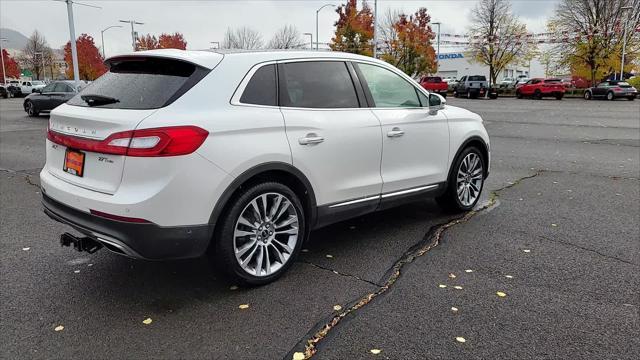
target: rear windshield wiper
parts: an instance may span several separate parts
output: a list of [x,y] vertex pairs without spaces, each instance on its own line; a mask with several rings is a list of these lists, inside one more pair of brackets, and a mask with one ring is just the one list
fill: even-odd
[[116,103],[120,102],[121,101],[116,98],[106,96],[94,94],[88,94],[84,95],[81,95],[81,99],[86,102],[89,106],[95,106]]

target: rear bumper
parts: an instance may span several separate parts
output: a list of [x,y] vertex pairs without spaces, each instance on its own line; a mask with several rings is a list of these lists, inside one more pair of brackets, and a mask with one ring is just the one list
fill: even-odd
[[74,208],[57,201],[43,193],[42,202],[45,214],[57,221],[69,225],[81,233],[101,243],[110,250],[119,254],[135,258],[154,260],[161,260],[191,258],[197,257],[203,254],[207,248],[213,233],[213,225],[180,226],[164,227],[150,223],[132,223],[108,219],[90,214]]

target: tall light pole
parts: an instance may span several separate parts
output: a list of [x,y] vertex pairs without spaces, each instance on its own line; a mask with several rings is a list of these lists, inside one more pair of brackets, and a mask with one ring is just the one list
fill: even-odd
[[34,55],[40,55],[42,60],[42,64],[43,80],[45,79],[45,65],[44,56],[44,52],[35,52]]
[[134,28],[134,25],[144,25],[144,23],[135,21],[136,20],[119,20],[120,22],[125,23],[129,23],[131,26],[132,47],[132,48],[135,53],[136,49],[136,36]]
[[438,73],[439,69],[439,63],[440,57],[439,59],[440,51],[440,31],[441,23],[439,22],[434,22],[433,25],[437,25],[438,29],[437,36],[437,51],[436,60],[437,58],[436,67],[436,73]]
[[101,30],[101,38],[102,46],[103,58],[106,58],[105,52],[104,39],[104,32],[112,28],[122,28],[122,26],[118,25],[113,25]]
[[313,47],[313,34],[311,33],[305,33],[302,35],[309,35],[310,37],[310,48],[312,51]]
[[[624,80],[624,63],[626,48],[627,29],[628,23],[628,16],[624,24],[623,41],[622,53],[621,62],[621,66],[620,81]],[[624,17],[626,10],[632,9],[632,7],[630,6],[626,6],[621,8],[622,14]]]
[[378,25],[377,18],[377,0],[374,0],[374,10],[373,25],[374,29],[373,36],[373,57],[377,59],[377,33],[378,33],[377,29]]
[[0,38],[0,60],[2,65],[3,77],[3,84],[7,85],[6,84],[6,74],[4,62],[4,52],[2,46],[2,42],[7,42],[9,41],[5,38]]
[[324,8],[329,6],[334,7],[336,6],[333,4],[326,4],[316,10],[316,50],[319,50],[319,29],[318,20],[319,12]]

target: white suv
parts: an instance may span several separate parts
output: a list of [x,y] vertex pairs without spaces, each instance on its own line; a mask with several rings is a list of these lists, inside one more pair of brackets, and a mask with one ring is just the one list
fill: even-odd
[[449,210],[466,211],[472,209],[479,199],[489,168],[489,138],[479,116],[466,110],[445,105],[443,97],[429,93],[394,66],[368,57],[335,52],[281,51],[227,52],[155,50],[108,58],[109,71],[68,102],[51,112],[46,148],[46,164],[41,173],[44,210],[51,218],[66,223],[84,235],[82,239],[67,233],[61,236],[61,243],[92,252],[103,246],[117,253],[137,258],[152,259],[189,258],[209,254],[218,266],[236,280],[248,284],[262,284],[276,279],[292,264],[311,229],[409,201],[432,197]]

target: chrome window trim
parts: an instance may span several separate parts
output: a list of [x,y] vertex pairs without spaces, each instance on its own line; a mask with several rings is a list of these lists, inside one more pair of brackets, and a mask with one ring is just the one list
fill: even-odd
[[430,185],[424,186],[394,192],[381,195],[381,198],[385,199],[385,198],[403,195],[421,191],[433,189],[438,187],[438,184],[434,184]]
[[378,200],[380,198],[380,194],[376,196],[372,196],[358,199],[352,200],[345,202],[332,205],[329,206],[329,208],[334,208],[351,205],[374,200]]

